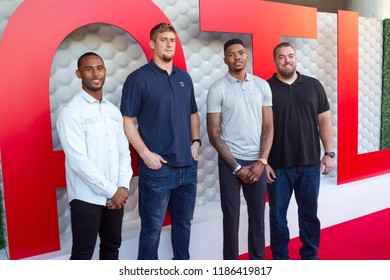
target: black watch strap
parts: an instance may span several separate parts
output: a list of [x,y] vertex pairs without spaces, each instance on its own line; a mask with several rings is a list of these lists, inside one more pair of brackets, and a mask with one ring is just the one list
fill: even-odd
[[328,157],[334,158],[335,156],[335,152],[325,152],[325,156],[330,156]]
[[202,143],[201,139],[193,139],[192,141],[192,145],[194,142],[198,142],[200,147],[201,145],[202,147]]

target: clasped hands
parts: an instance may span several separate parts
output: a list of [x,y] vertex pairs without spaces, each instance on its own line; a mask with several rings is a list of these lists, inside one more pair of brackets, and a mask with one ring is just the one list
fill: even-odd
[[125,187],[118,187],[117,191],[111,199],[111,202],[107,203],[107,208],[111,210],[118,210],[124,208],[128,198],[128,192]]
[[258,161],[246,166],[243,166],[239,173],[237,175],[243,182],[247,184],[251,184],[256,183],[259,179],[264,170],[264,164]]

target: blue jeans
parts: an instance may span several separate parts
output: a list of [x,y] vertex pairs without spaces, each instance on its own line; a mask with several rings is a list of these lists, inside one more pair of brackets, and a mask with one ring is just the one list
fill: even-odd
[[[259,259],[264,259],[265,253],[264,220],[266,190],[265,171],[258,181],[252,184],[246,184],[241,181],[238,176],[232,174],[232,169],[226,164],[224,160],[219,157],[218,160],[220,188],[221,204],[223,215],[223,256],[224,260],[237,260],[239,255],[239,242],[238,237],[240,213],[241,187],[243,191],[244,197],[247,203],[248,221],[248,252],[250,260]],[[243,166],[253,163],[254,161],[237,160],[237,162]]]
[[183,167],[175,167],[165,164],[158,170],[154,170],[150,169],[144,165],[140,165],[139,182],[139,210],[141,221],[141,227],[139,243],[138,259],[143,260],[149,259],[158,260],[158,250],[162,225],[165,218],[167,207],[171,216],[171,237],[174,259],[181,260],[186,260],[190,258],[189,251],[191,221],[193,218],[196,196],[197,176],[197,168],[198,164],[195,160],[193,166]]
[[289,230],[287,224],[287,211],[292,194],[294,192],[296,201],[298,206],[299,234],[302,245],[300,253],[302,259],[318,259],[318,251],[320,240],[320,222],[317,216],[320,179],[320,174],[319,165],[295,167],[281,169],[274,169],[276,176],[275,182],[268,185],[268,189],[270,213],[271,249],[274,259],[289,259],[288,246],[290,238]]

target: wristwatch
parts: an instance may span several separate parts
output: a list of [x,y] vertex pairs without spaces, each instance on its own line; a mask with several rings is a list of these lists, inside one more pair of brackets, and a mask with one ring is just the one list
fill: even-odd
[[325,152],[325,156],[330,156],[328,157],[334,158],[335,156],[335,152]]
[[237,174],[241,171],[242,167],[241,165],[237,163],[233,168],[232,173],[235,175],[239,175]]
[[192,141],[192,145],[194,142],[198,142],[200,147],[201,145],[202,147],[202,143],[201,139],[193,139]]
[[263,158],[260,158],[256,160],[259,161],[262,163],[262,164],[267,165],[267,160]]

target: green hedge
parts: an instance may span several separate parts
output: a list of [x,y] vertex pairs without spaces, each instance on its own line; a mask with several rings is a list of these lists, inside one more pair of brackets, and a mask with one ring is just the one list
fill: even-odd
[[380,141],[381,149],[385,149],[390,148],[390,19],[385,19],[383,23],[383,56],[382,79],[383,82],[382,87],[381,124],[381,137]]

